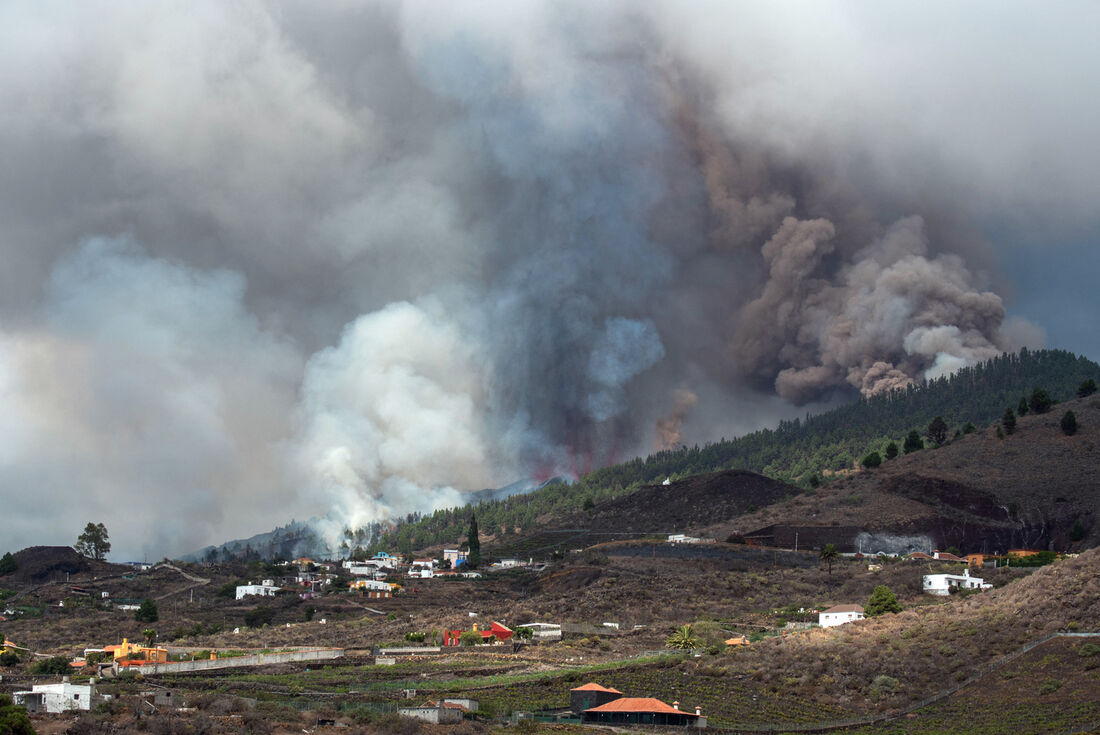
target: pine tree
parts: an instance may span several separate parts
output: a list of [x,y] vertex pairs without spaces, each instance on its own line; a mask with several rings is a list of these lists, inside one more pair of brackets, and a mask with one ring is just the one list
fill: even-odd
[[937,446],[941,446],[946,440],[947,425],[942,416],[936,416],[928,426],[926,432],[926,436],[931,442]]
[[134,616],[136,621],[149,623],[156,622],[159,618],[159,613],[155,601],[149,598],[144,598]]
[[871,595],[865,610],[865,616],[872,617],[887,613],[896,613],[901,612],[902,608],[898,602],[896,595],[886,585],[881,585],[876,587]]
[[1021,397],[1018,404],[1017,408],[1017,412],[1020,417],[1025,416],[1029,411],[1029,406],[1026,397]]
[[885,447],[885,456],[886,460],[891,460],[897,457],[899,453],[898,445],[893,440]]
[[1077,395],[1082,398],[1091,395],[1097,391],[1097,382],[1092,378],[1090,378],[1082,382],[1077,391]]
[[476,515],[471,515],[467,539],[468,543],[468,555],[466,565],[471,569],[480,567],[481,559],[479,533]]
[[1061,420],[1061,429],[1067,436],[1071,436],[1076,433],[1078,426],[1075,415],[1072,411],[1067,411],[1063,416]]
[[1016,426],[1016,417],[1011,407],[1006,409],[1002,422],[1005,434],[1011,435],[1015,432]]
[[1052,399],[1044,389],[1036,387],[1033,392],[1028,402],[1030,408],[1034,413],[1039,414],[1044,413],[1049,410],[1053,403]]
[[906,454],[921,450],[925,447],[919,433],[916,429],[912,429],[908,434],[904,442],[903,449]]

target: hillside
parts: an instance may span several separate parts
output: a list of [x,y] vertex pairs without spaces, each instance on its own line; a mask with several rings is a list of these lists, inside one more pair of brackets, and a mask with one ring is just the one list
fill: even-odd
[[[869,531],[927,534],[939,549],[954,545],[965,551],[992,551],[1013,548],[1086,548],[1100,543],[1097,510],[1100,506],[1100,480],[1095,473],[1100,464],[1100,399],[1092,397],[1070,401],[1048,413],[1020,418],[1016,433],[1001,439],[992,427],[950,441],[942,447],[900,456],[874,469],[855,472],[814,491],[741,517],[707,523],[702,530],[715,534],[742,534],[773,524],[801,524],[859,526]],[[1068,437],[1060,430],[1059,421],[1065,410],[1073,410],[1081,426],[1076,434]]]
[[[985,428],[999,421],[1006,409],[1041,385],[1056,401],[1074,401],[1079,385],[1088,378],[1100,381],[1100,364],[1059,350],[1023,351],[1017,355],[1006,354],[955,374],[892,394],[862,399],[822,414],[788,422],[732,440],[666,452],[593,471],[576,483],[555,483],[529,494],[441,511],[370,534],[370,549],[415,549],[457,544],[464,539],[470,515],[476,513],[484,534],[508,536],[525,535],[551,527],[564,527],[566,520],[585,522],[584,509],[627,497],[648,485],[730,469],[747,470],[809,490],[811,476],[827,479],[848,473],[869,450],[882,450],[892,440],[900,446],[909,429],[923,430],[938,415],[948,423],[950,437],[968,424]],[[990,474],[1003,483],[1018,475],[1049,486],[1049,476],[1032,473],[1005,453],[994,452],[982,461],[1010,460],[1006,475]],[[904,517],[915,509],[894,493],[896,505]],[[1091,455],[1077,456],[1078,446],[1064,460],[1097,463]],[[1030,512],[1025,522],[1045,529],[1050,523]],[[651,531],[664,531],[673,525],[666,520],[652,524]],[[965,458],[952,459],[953,469],[965,470]],[[731,519],[720,508],[712,523]],[[1071,503],[1067,493],[1051,493],[1051,500],[1064,496]],[[1056,448],[1051,444],[1051,459],[1059,462]],[[634,503],[628,502],[618,508],[629,512]],[[1062,416],[1057,406],[1047,417]],[[889,513],[895,506],[888,504],[879,510]],[[1078,488],[1089,486],[1083,479]],[[1023,424],[1035,417],[1024,417]]]

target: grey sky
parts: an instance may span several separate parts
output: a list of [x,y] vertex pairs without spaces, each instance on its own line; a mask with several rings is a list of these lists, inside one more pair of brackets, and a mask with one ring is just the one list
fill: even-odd
[[87,520],[107,522],[119,557],[171,555],[316,514],[349,524],[462,502],[462,491],[589,468],[668,445],[732,436],[843,398],[888,388],[1024,345],[1066,347],[1096,357],[1100,169],[1097,28],[1100,8],[1092,3],[545,3],[349,2],[3,3],[0,11],[0,426],[0,479],[8,547],[72,542]]

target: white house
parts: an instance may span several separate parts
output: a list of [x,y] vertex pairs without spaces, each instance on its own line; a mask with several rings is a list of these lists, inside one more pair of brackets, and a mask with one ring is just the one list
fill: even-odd
[[429,701],[422,705],[398,708],[399,715],[417,719],[434,724],[451,724],[461,722],[467,709],[459,704],[446,701]]
[[701,538],[688,536],[684,534],[673,534],[668,536],[668,543],[697,543],[703,540]]
[[516,626],[518,628],[526,628],[532,630],[532,640],[561,640],[562,636],[561,624],[539,623],[528,623]]
[[967,568],[962,575],[948,574],[931,574],[923,576],[923,591],[928,594],[940,596],[948,596],[952,590],[983,590],[992,588],[992,584],[984,582],[982,578],[970,576]]
[[236,587],[236,599],[241,599],[247,596],[254,596],[275,597],[280,588],[274,585],[273,580],[263,580],[262,584],[254,584],[240,585]]
[[862,606],[858,605],[837,605],[826,610],[819,612],[819,625],[822,627],[833,627],[864,618],[864,610]]
[[13,696],[14,703],[25,707],[28,712],[36,712],[59,713],[72,710],[88,710],[108,698],[96,693],[94,678],[86,685],[73,685],[66,676],[61,683],[51,684],[35,684],[30,691],[16,691]]

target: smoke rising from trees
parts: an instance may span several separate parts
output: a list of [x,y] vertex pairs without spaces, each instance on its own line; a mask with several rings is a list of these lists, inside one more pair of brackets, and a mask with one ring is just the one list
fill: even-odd
[[[930,129],[951,132],[951,121],[935,115],[906,142],[896,125],[868,135],[864,126],[891,116],[870,103],[855,127],[848,109],[800,123],[821,106],[821,89],[804,90],[788,41],[761,48],[783,22],[706,4],[680,14],[625,4],[464,4],[447,8],[419,3],[141,5],[90,1],[53,9],[13,2],[1,9],[0,144],[10,157],[0,173],[0,398],[0,484],[29,492],[6,493],[13,544],[68,538],[81,520],[129,509],[137,519],[172,518],[154,541],[136,523],[111,528],[123,552],[176,553],[315,514],[337,526],[461,503],[465,491],[570,473],[647,451],[747,431],[814,402],[889,390],[1042,338],[1028,324],[1008,321],[988,246],[966,222],[1000,201],[1017,201],[1019,189],[984,188],[971,210],[938,196],[941,182],[984,181],[993,156],[977,151],[976,179],[915,165],[911,177],[896,174]],[[1084,189],[1062,200],[1069,220],[1083,216]],[[60,516],[44,523],[34,507],[46,498]],[[869,81],[837,74],[845,94]]]

